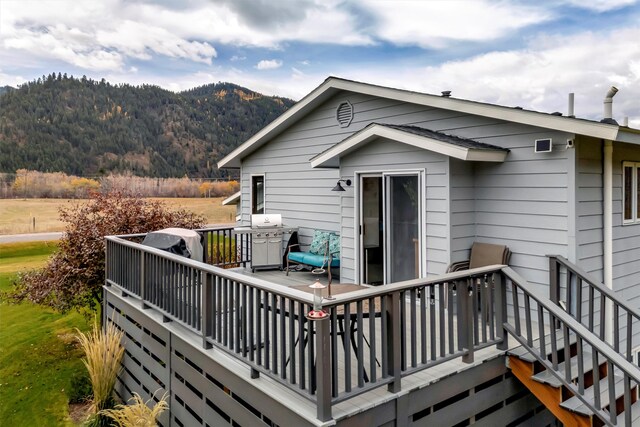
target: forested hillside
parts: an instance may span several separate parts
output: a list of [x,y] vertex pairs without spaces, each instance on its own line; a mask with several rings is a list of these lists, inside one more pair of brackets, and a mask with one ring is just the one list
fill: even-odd
[[0,92],[0,172],[12,173],[19,169],[25,169],[88,176],[102,175],[111,172],[131,172],[137,175],[157,177],[220,177],[215,165],[219,159],[277,117],[294,103],[289,99],[265,96],[230,83],[210,84],[179,93],[171,92],[156,86],[111,85],[104,80],[98,82],[87,78],[78,79],[58,74],[51,74],[13,90],[4,86]]

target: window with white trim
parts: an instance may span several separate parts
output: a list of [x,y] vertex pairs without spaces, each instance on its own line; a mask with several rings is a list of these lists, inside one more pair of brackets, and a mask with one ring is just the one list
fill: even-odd
[[251,214],[265,214],[265,175],[251,175]]
[[623,162],[622,172],[623,202],[623,223],[627,224],[640,222],[640,188],[639,184],[640,178],[640,162]]

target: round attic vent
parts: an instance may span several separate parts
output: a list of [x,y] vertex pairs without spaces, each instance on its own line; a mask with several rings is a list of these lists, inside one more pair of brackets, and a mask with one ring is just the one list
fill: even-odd
[[336,112],[336,118],[341,127],[348,127],[352,121],[353,117],[353,107],[351,103],[346,100],[338,105]]

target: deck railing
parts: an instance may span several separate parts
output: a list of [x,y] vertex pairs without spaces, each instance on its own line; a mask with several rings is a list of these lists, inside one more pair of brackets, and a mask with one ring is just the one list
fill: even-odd
[[[640,370],[588,329],[573,316],[547,297],[537,293],[535,288],[509,267],[502,269],[506,282],[506,287],[510,292],[514,314],[507,319],[505,327],[510,334],[533,355],[537,360],[606,425],[632,425],[632,405],[637,397],[637,390],[640,383]],[[585,387],[593,385],[593,393],[585,393]],[[605,400],[617,404],[605,405],[601,404]],[[575,363],[567,363],[575,355],[576,359]]]
[[251,233],[236,233],[233,226],[227,227],[213,227],[195,230],[202,234],[204,238],[204,262],[208,264],[215,265],[224,268],[246,266],[250,261]]
[[592,276],[576,265],[559,255],[553,255],[549,257],[550,267],[550,297],[553,302],[564,308],[566,312],[591,330],[602,340],[606,342],[614,348],[616,352],[623,354],[629,362],[633,360],[633,348],[639,343],[634,341],[634,334],[640,333],[640,311],[623,301],[603,284],[595,280]]
[[[331,419],[331,405],[386,384],[391,391],[400,391],[403,377],[455,358],[468,362],[473,361],[475,350],[505,342],[503,326],[506,314],[506,303],[500,265],[444,275],[433,279],[419,279],[337,295],[334,300],[323,300],[323,307],[330,315],[326,321],[308,321],[306,315],[313,307],[312,294],[175,255],[119,237],[107,237],[106,285],[118,288],[125,294],[139,298],[142,308],[153,308],[161,312],[165,320],[178,322],[200,335],[205,348],[216,347],[249,366],[253,376],[266,375],[318,404],[318,419]],[[235,237],[227,230],[204,241],[227,241]],[[235,263],[241,263],[247,258],[239,255]],[[225,267],[234,261],[225,259],[221,264]]]

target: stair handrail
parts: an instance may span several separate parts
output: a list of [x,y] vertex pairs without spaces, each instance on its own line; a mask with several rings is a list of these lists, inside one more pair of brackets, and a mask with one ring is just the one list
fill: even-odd
[[[516,287],[520,289],[526,297],[534,300],[538,305],[537,309],[543,308],[549,313],[557,328],[558,324],[565,334],[565,343],[568,343],[568,331],[570,330],[576,335],[580,354],[582,354],[581,341],[587,342],[595,351],[592,355],[597,361],[597,353],[602,355],[607,361],[608,372],[613,372],[609,368],[614,366],[624,373],[625,388],[624,397],[626,424],[630,426],[630,416],[631,396],[629,379],[640,385],[640,368],[630,362],[560,307],[541,293],[537,288],[532,286],[523,278],[509,267],[505,267],[501,271],[513,286],[512,292],[516,292]],[[520,308],[514,306],[514,320],[515,326],[510,323],[511,319],[507,318],[502,327],[511,335],[537,359],[552,374],[607,425],[616,426],[617,414],[613,410],[608,414],[596,406],[599,402],[600,392],[598,383],[594,395],[598,397],[595,404],[584,397],[584,379],[580,377],[578,387],[557,371],[557,357],[553,357],[551,362],[545,357],[541,356],[532,346],[531,325],[525,325],[529,336],[525,338],[521,333],[520,320],[516,311]],[[594,373],[594,385],[599,381],[599,374],[595,368]],[[551,326],[552,336],[555,336],[555,328]],[[526,315],[527,320],[531,322],[531,315]],[[525,306],[529,308],[529,303],[525,302]],[[543,319],[541,314],[538,319]]]
[[575,273],[579,277],[590,285],[596,288],[603,294],[613,301],[617,305],[632,315],[640,321],[640,310],[637,309],[628,305],[623,301],[621,301],[617,295],[609,288],[599,281],[593,279],[592,275],[580,267],[560,255],[548,255],[548,258],[557,260],[561,264]]
[[[640,311],[624,302],[609,288],[599,281],[594,279],[591,275],[581,268],[560,255],[548,255],[550,266],[550,292],[551,300],[558,304],[560,292],[559,279],[560,271],[557,267],[558,264],[564,267],[581,280],[577,284],[585,283],[591,288],[595,290],[601,294],[600,308],[601,312],[599,338],[606,342],[606,321],[613,317],[612,338],[613,342],[609,343],[616,351],[620,352],[620,318],[619,314],[620,310],[627,314],[626,331],[627,335],[626,340],[626,346],[627,360],[632,360],[632,344],[633,326],[632,317],[636,322],[640,323]],[[593,316],[590,316],[590,326],[593,330]],[[606,308],[606,300],[610,301],[611,308]],[[590,292],[589,299],[596,297]],[[579,285],[576,290],[581,293],[581,288]],[[590,304],[590,308],[593,308],[593,300]],[[608,315],[604,315],[606,311],[611,311]]]

